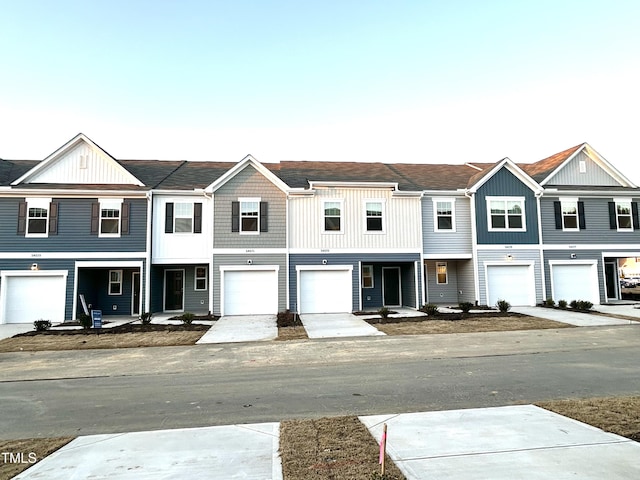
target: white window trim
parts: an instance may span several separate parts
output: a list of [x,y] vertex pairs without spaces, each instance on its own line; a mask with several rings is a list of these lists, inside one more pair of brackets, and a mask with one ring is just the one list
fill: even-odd
[[[52,200],[51,198],[46,198],[39,197],[35,198],[25,198],[26,205],[25,232],[25,237],[34,238],[47,238],[49,233],[50,204]],[[47,215],[45,223],[45,233],[29,233],[29,208],[41,208],[47,210]]]
[[[435,266],[436,282],[437,285],[448,285],[448,281],[449,277],[448,272],[448,262],[436,262]],[[444,266],[445,270],[446,282],[439,282],[438,275],[438,267],[440,266]]]
[[[578,198],[559,198],[560,203],[562,226],[563,231],[580,231],[580,223],[578,205]],[[576,228],[569,228],[565,226],[565,217],[564,210],[562,204],[565,203],[575,203],[576,211]]]
[[[329,235],[344,234],[344,222],[345,218],[344,211],[344,199],[340,198],[335,198],[331,199],[323,199],[321,203],[321,233],[324,234]],[[325,230],[325,207],[326,203],[339,203],[340,207],[340,230],[330,231]]]
[[[433,206],[434,228],[434,232],[443,233],[452,233],[456,232],[456,226],[455,203],[455,198],[449,198],[441,197],[443,198],[436,197],[432,197]],[[439,202],[451,202],[452,229],[438,229],[438,212],[437,203]]]
[[[242,197],[238,198],[239,206],[239,235],[260,235],[260,209],[261,197]],[[256,231],[243,231],[242,224],[242,218],[243,220],[242,211],[242,203],[251,203],[249,202],[258,203],[257,212],[258,214],[256,218],[257,220],[257,227]]]
[[[493,232],[526,232],[526,218],[525,197],[491,196],[486,196],[486,201],[487,223],[488,231]],[[506,224],[505,228],[493,228],[491,220],[491,201],[502,201],[506,202],[511,201],[520,201],[522,208],[522,228],[508,228],[508,214],[505,209],[505,216]]]
[[[634,220],[633,215],[633,200],[628,198],[614,198],[613,200],[615,204],[616,224],[618,232],[633,232],[634,230],[633,224]],[[618,213],[618,204],[628,204],[629,206],[630,228],[621,228],[619,220],[620,215]]]
[[[197,265],[194,269],[194,291],[206,291],[208,288],[208,270],[207,266]],[[204,280],[205,284],[205,288],[198,288],[197,286],[198,280]],[[200,278],[197,274],[199,268],[205,269],[204,270],[204,276]]]
[[[363,289],[373,289],[374,287],[374,269],[373,265],[362,265],[362,285],[361,285]],[[370,269],[371,285],[372,286],[365,286],[364,283],[365,273],[365,269]]]
[[[108,273],[109,276],[108,281],[108,295],[111,296],[121,296],[123,293],[123,270],[109,270]],[[111,279],[112,272],[118,272],[119,277],[119,281],[114,283]],[[116,284],[120,285],[119,286],[119,293],[112,293],[111,289],[111,285],[115,285]]]
[[[386,234],[386,199],[370,198],[363,200],[364,222],[364,234],[370,234],[375,235]],[[381,215],[382,225],[382,230],[368,230],[367,227],[367,203],[380,203],[382,216]],[[342,226],[342,209],[341,211],[341,228]]]
[[[181,235],[189,235],[193,234],[194,226],[194,208],[195,210],[194,202],[182,201],[174,201],[173,219],[172,234]],[[191,232],[178,232],[176,228],[176,220],[179,218],[188,218],[184,216],[178,216],[176,212],[177,212],[177,208],[175,207],[179,204],[189,204],[192,206],[190,219],[191,219]]]
[[[117,199],[111,198],[106,199],[99,199],[98,232],[98,237],[112,238],[116,238],[121,236],[122,221],[122,207],[123,199],[121,198]],[[109,209],[118,210],[118,233],[102,233],[102,209]]]

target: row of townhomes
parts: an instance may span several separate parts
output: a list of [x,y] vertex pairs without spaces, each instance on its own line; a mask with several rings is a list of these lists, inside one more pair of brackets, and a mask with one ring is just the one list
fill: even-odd
[[454,304],[465,301],[489,306],[504,298],[513,305],[535,305],[547,298],[588,300],[598,304],[621,298],[619,267],[627,259],[640,257],[639,189],[586,142],[532,164],[517,164],[507,158],[496,163],[434,164],[291,161],[263,164],[250,155],[237,162],[131,160],[115,159],[82,133],[42,160],[0,160],[0,323],[73,320],[87,308],[101,309],[103,314],[137,316],[142,312],[211,312],[215,315],[272,314],[288,309],[299,313],[374,310],[383,306],[420,307],[423,303]]

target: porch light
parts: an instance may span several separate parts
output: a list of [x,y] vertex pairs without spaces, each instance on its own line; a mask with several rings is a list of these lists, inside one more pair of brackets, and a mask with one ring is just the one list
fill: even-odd
[[31,268],[30,266],[30,270],[34,271],[38,271],[39,269],[39,267],[37,263],[32,263]]
[[513,255],[509,254],[506,255],[506,260],[508,261],[512,261],[513,259]]

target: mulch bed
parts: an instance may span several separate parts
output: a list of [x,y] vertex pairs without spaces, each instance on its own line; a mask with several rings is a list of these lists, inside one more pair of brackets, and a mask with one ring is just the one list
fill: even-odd
[[377,324],[386,323],[423,322],[423,321],[438,320],[452,321],[459,320],[479,320],[489,318],[512,317],[527,317],[527,315],[510,312],[487,311],[486,313],[438,313],[437,315],[429,316],[390,317],[386,319],[378,318],[365,319],[365,321],[373,325]]
[[173,332],[196,331],[206,331],[212,327],[209,325],[196,324],[184,325],[149,324],[145,325],[129,323],[109,328],[97,329],[72,329],[66,330],[56,329],[52,329],[45,331],[32,331],[15,335],[15,337],[49,335],[56,335],[61,336],[95,334],[103,335],[129,333],[154,332]]

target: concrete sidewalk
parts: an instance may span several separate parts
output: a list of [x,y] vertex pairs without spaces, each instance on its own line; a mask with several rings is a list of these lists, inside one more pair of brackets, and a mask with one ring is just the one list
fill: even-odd
[[214,324],[195,344],[229,343],[246,342],[274,340],[278,335],[277,321],[275,315],[241,315],[237,316],[224,316],[217,320]]
[[594,314],[575,312],[568,310],[540,307],[533,307],[520,306],[511,308],[512,312],[523,314],[535,317],[543,318],[582,327],[606,326],[623,325],[627,325],[631,324],[640,325],[638,322],[622,319]]
[[349,337],[372,336],[381,336],[385,334],[357,316],[350,313],[338,313],[336,314],[301,314],[300,318],[309,338],[326,338]]

